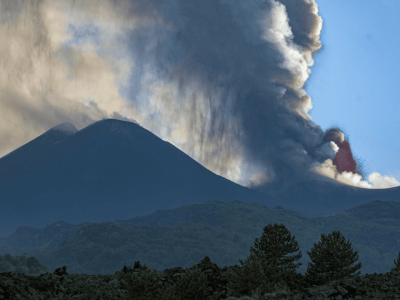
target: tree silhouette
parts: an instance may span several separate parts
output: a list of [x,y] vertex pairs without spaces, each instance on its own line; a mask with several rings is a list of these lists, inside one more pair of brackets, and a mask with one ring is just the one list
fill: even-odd
[[308,279],[316,284],[324,284],[332,280],[336,280],[355,275],[361,275],[360,270],[357,274],[352,274],[361,268],[363,264],[359,263],[352,267],[351,265],[357,261],[358,259],[357,251],[353,252],[350,241],[345,242],[345,237],[338,231],[334,231],[327,236],[323,233],[321,236],[321,241],[317,244],[314,243],[314,247],[306,253],[310,256],[312,263],[309,263],[305,274]]
[[280,274],[284,273],[288,275],[292,274],[296,274],[296,268],[302,264],[300,263],[294,264],[293,262],[300,259],[302,255],[300,250],[299,254],[291,256],[284,256],[288,254],[299,251],[298,243],[295,240],[295,236],[291,237],[290,231],[286,228],[284,224],[280,224],[274,223],[273,225],[269,224],[264,227],[262,235],[260,239],[256,238],[254,244],[255,248],[251,247],[250,249],[251,255],[255,255],[259,257],[271,267]]
[[400,251],[398,255],[397,261],[395,260],[394,259],[395,267],[391,269],[393,270],[391,271],[400,271]]

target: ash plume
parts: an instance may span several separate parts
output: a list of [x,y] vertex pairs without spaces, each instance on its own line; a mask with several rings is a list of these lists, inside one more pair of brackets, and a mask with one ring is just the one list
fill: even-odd
[[313,56],[322,46],[319,40],[322,23],[315,0],[202,0],[140,0],[24,1],[0,0],[0,117],[0,140],[8,142],[0,146],[3,155],[51,127],[63,122],[70,122],[80,129],[102,118],[124,118],[140,124],[160,137],[170,142],[212,171],[235,182],[252,187],[279,183],[285,185],[313,174],[338,179],[337,173],[353,172],[351,168],[337,169],[344,153],[350,149],[326,139],[325,131],[313,122],[308,113],[312,106],[311,100],[304,89],[314,63]]

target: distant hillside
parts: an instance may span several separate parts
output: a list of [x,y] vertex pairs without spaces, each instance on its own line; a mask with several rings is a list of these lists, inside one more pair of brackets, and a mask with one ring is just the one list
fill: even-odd
[[400,202],[386,201],[377,200],[372,202],[371,202],[360,205],[335,215],[340,215],[353,216],[367,222],[374,221],[378,219],[390,219],[398,221],[400,220]]
[[399,206],[394,207],[391,214],[384,216],[389,218],[380,218],[381,214],[394,204],[389,202],[370,203],[356,208],[360,216],[370,214],[371,209],[376,212],[375,218],[366,222],[362,218],[350,215],[339,214],[335,216],[311,218],[287,209],[266,207],[257,203],[211,201],[206,203],[189,205],[170,210],[160,210],[147,216],[124,220],[94,224],[87,223],[76,225],[60,222],[48,226],[41,230],[25,227],[20,228],[10,236],[0,240],[0,254],[35,256],[39,262],[53,269],[66,265],[69,273],[104,274],[112,274],[126,265],[133,266],[137,260],[159,271],[178,266],[185,268],[200,262],[206,255],[219,266],[240,265],[239,258],[244,260],[250,253],[250,247],[254,245],[254,240],[262,235],[263,228],[269,224],[282,223],[287,227],[298,242],[302,257],[299,261],[303,264],[296,270],[303,275],[310,260],[307,251],[320,241],[322,233],[328,234],[337,229],[352,243],[353,250],[358,252],[359,260],[362,264],[361,274],[382,273],[389,272],[394,266],[393,260],[397,259],[400,249],[400,223],[392,217],[400,213]]
[[262,186],[254,190],[269,196],[268,203],[269,207],[281,206],[298,212],[305,216],[315,217],[320,216],[326,216],[340,213],[344,211],[363,204],[379,200],[400,203],[400,187],[389,188],[385,189],[371,189],[361,188],[343,184],[334,180],[315,175],[314,177],[304,178],[304,180],[295,183],[278,192],[270,187],[266,188]]

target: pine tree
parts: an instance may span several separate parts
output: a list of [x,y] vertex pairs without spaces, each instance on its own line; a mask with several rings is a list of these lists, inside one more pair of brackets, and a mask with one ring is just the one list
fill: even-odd
[[394,259],[395,267],[391,269],[393,270],[391,271],[400,271],[400,251],[398,255],[397,261],[395,260]]
[[345,237],[338,231],[334,231],[327,236],[325,234],[321,234],[321,241],[317,244],[314,243],[314,246],[311,250],[311,252],[307,252],[311,259],[312,263],[309,263],[305,274],[309,281],[313,282],[315,284],[324,284],[330,281],[344,278],[356,275],[360,275],[360,270],[357,274],[352,274],[361,268],[363,264],[359,263],[352,267],[351,265],[357,261],[358,259],[357,251],[353,252],[350,241],[345,242]]
[[266,264],[263,265],[269,265],[273,270],[278,272],[279,274],[292,275],[296,274],[296,268],[302,264],[300,263],[294,264],[293,262],[298,260],[302,257],[301,250],[298,255],[288,256],[284,256],[288,254],[299,251],[298,243],[295,240],[295,236],[291,237],[290,231],[282,224],[275,223],[274,225],[269,224],[264,227],[262,235],[260,239],[256,238],[254,244],[255,248],[251,247],[250,249],[251,255],[255,255],[263,259]]

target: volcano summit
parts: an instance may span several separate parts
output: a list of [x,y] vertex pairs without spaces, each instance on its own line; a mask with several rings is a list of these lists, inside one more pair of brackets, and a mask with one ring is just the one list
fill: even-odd
[[86,222],[97,223],[107,221],[131,219],[135,217],[147,215],[159,210],[168,210],[195,203],[199,204],[214,200],[227,201],[257,202],[270,208],[279,206],[296,211],[305,216],[314,217],[340,213],[356,206],[373,201],[400,201],[400,187],[385,189],[365,189],[346,185],[329,178],[318,175],[297,182],[280,191],[273,191],[263,185],[253,190],[237,184],[210,171],[177,148],[135,123],[111,119],[103,119],[79,131],[70,123],[64,123],[54,127],[38,137],[0,159],[0,238],[10,235],[20,226],[28,226],[40,229],[49,224],[63,221],[75,224]]
[[193,203],[202,203],[212,200],[232,201],[236,199],[245,202],[265,202],[268,197],[245,187],[241,186],[213,173],[169,143],[162,140],[137,124],[113,119],[107,119],[97,122],[79,131],[70,123],[64,123],[54,127],[35,139],[0,159],[0,196],[2,208],[0,212],[0,238],[10,234],[20,226],[30,226],[43,229],[46,224],[62,221],[74,223],[89,222],[99,222],[118,219],[127,219],[152,213],[159,209],[170,209]]

